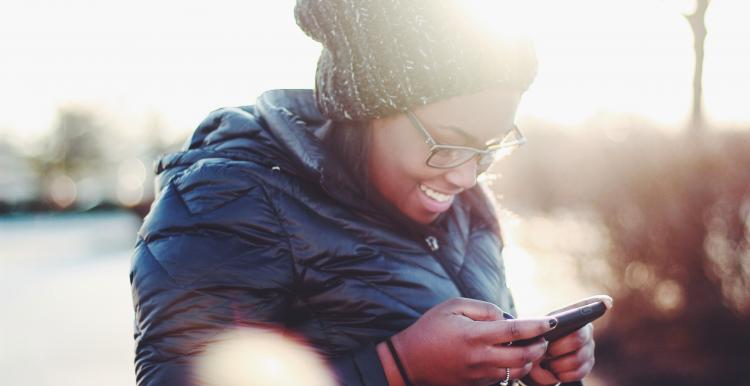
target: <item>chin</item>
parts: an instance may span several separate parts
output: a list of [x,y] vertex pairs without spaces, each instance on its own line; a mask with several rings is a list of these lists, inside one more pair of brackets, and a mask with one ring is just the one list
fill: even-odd
[[417,213],[407,214],[407,217],[420,224],[427,225],[431,223],[437,219],[440,213],[430,213],[424,212],[426,213]]
[[420,199],[418,198],[422,193],[417,189],[415,189],[407,200],[401,201],[401,205],[397,205],[399,211],[414,222],[424,225],[427,225],[435,221],[441,213],[439,212],[433,212],[423,208]]

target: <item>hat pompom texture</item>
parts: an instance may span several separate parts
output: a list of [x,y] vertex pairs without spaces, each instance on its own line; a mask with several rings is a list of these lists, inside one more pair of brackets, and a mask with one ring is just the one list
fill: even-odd
[[533,46],[526,40],[503,39],[480,24],[468,22],[459,0],[298,0],[295,9],[296,22],[306,34],[324,46],[317,66],[315,94],[318,107],[325,116],[336,121],[365,121],[402,112],[406,109],[455,96],[473,93],[495,87],[512,87],[524,91],[535,78],[537,65]]

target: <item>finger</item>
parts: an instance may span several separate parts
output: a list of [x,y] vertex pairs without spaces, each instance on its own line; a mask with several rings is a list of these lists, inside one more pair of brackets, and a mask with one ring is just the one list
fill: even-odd
[[553,311],[546,315],[549,315],[565,311],[583,306],[600,301],[603,302],[608,311],[613,306],[613,302],[612,298],[606,295],[595,295],[581,300],[574,303]]
[[568,382],[577,381],[582,379],[588,375],[591,371],[594,365],[594,360],[592,359],[591,361],[584,364],[579,369],[558,374],[557,377],[562,382]]
[[561,374],[567,372],[576,370],[586,363],[592,361],[594,357],[595,345],[593,341],[591,341],[585,346],[575,352],[567,354],[558,358],[548,360],[545,367],[557,374]]
[[555,374],[548,370],[544,368],[538,363],[534,365],[528,376],[538,384],[543,385],[554,385],[559,383],[560,381]]
[[487,322],[479,322],[475,323],[476,329],[476,336],[482,341],[490,344],[505,343],[515,341],[535,338],[553,329],[557,324],[557,319],[547,317],[545,318],[536,318],[522,319],[502,320]]
[[475,321],[487,321],[504,320],[503,311],[496,304],[478,300],[466,298],[455,298],[446,302],[449,311],[454,314],[463,315]]
[[514,347],[500,346],[493,346],[489,347],[485,350],[476,350],[477,353],[473,359],[471,365],[476,366],[509,367],[522,367],[537,360],[541,359],[546,351],[547,343],[543,342],[527,346]]
[[511,368],[511,379],[520,379],[528,375],[532,369],[533,365],[532,363],[529,363],[520,368]]
[[570,334],[551,342],[547,351],[547,356],[550,358],[555,358],[577,351],[586,345],[589,341],[593,341],[593,325],[590,323]]
[[[497,384],[499,381],[503,381],[506,377],[506,368],[488,367],[474,372],[472,377],[474,381],[470,384],[483,385]],[[520,379],[526,376],[532,369],[532,364],[530,363],[521,367],[515,367],[507,368],[510,372],[510,379]]]

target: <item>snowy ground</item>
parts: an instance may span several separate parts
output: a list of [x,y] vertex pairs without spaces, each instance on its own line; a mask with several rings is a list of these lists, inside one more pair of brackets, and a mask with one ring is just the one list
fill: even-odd
[[132,324],[133,314],[128,276],[130,250],[140,221],[132,215],[120,213],[106,214],[0,218],[0,307],[4,316],[0,319],[0,371],[3,385],[16,386],[68,386],[134,385]]

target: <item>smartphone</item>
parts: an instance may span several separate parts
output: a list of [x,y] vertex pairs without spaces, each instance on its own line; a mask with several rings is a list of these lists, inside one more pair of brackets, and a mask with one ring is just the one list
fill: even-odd
[[[548,314],[556,318],[558,322],[556,328],[542,335],[547,341],[553,341],[573,332],[604,315],[608,309],[612,307],[612,300],[609,296],[601,295],[592,297],[587,298],[572,305]],[[522,345],[527,344],[537,339],[538,337],[513,342],[514,345]]]
[[607,311],[607,307],[603,301],[596,301],[596,302],[557,313],[549,314],[558,320],[558,325],[552,330],[542,336],[548,341],[552,341],[569,334],[579,329],[602,316]]

